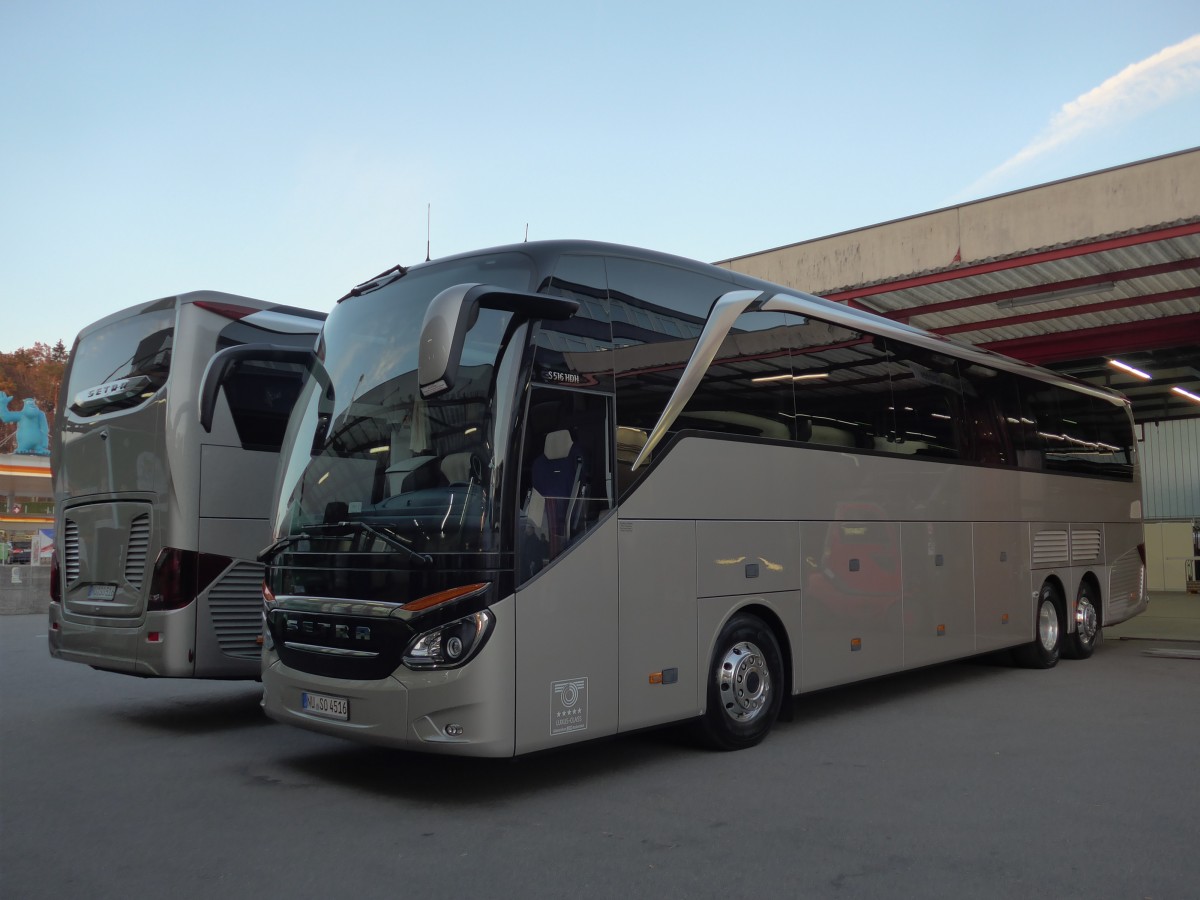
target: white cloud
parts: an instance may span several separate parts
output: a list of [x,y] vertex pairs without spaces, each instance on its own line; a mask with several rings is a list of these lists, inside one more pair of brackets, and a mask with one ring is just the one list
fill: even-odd
[[976,195],[1014,169],[1091,131],[1132,119],[1200,88],[1200,33],[1127,67],[1095,88],[1063,106],[1039,135],[1012,157],[979,179],[967,192]]

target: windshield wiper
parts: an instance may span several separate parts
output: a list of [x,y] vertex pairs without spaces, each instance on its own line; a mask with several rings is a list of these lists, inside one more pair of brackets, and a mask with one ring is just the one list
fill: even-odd
[[404,551],[416,563],[424,567],[434,562],[430,555],[413,550],[398,539],[365,522],[357,521],[343,521],[332,523],[325,523],[306,526],[306,531],[286,536],[277,541],[259,553],[256,560],[266,565],[287,547],[297,542],[321,535],[312,535],[309,531],[326,532],[338,535],[354,532],[367,534],[374,538],[381,540],[392,548]]
[[340,303],[348,298],[360,296],[383,287],[397,280],[407,274],[408,268],[402,265],[397,265],[358,285],[353,288],[335,302]]

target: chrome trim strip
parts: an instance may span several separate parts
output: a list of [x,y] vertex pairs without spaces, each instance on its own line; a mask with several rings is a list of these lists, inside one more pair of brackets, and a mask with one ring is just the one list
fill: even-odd
[[670,399],[640,453],[631,466],[631,472],[638,469],[665,435],[692,396],[738,316],[763,295],[763,291],[749,290],[735,290],[723,294],[714,304],[694,349]]
[[341,657],[364,658],[374,658],[379,656],[379,652],[363,651],[319,646],[285,641],[284,646],[289,649],[299,651]]
[[356,600],[303,596],[286,595],[278,596],[270,608],[297,612],[385,618],[396,612],[402,604],[378,601]]

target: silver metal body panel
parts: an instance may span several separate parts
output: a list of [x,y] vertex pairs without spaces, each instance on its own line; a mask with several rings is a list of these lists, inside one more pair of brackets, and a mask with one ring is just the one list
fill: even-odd
[[[698,583],[697,524],[689,521],[620,521],[619,526],[620,581],[619,586],[619,730],[626,731],[673,721],[700,714],[704,704],[697,691],[703,665],[698,658],[697,611]],[[662,673],[674,671],[664,684]]]
[[936,663],[971,655],[977,650],[974,602],[973,532],[958,523],[932,522],[915,523],[905,522],[900,527],[901,552],[904,666],[912,667]]
[[[1079,478],[688,436],[653,469],[631,499],[510,598],[497,605],[498,628],[477,658],[433,682],[402,669],[381,682],[359,683],[289,672],[271,652],[264,655],[265,708],[270,716],[302,727],[379,743],[466,755],[519,754],[692,717],[705,710],[707,670],[717,633],[735,612],[751,607],[781,626],[781,643],[790,659],[792,692],[809,691],[1032,641],[1036,593],[1047,578],[1062,585],[1071,629],[1074,595],[1082,578],[1094,577],[1106,602],[1111,583],[1130,582],[1141,525],[1128,519],[1137,487]],[[349,698],[352,712],[349,725],[300,713],[301,689]],[[1135,577],[1130,589],[1106,608],[1106,620],[1144,608],[1146,595]],[[437,728],[462,718],[470,722],[476,737],[448,742]],[[1109,565],[1111,548],[1122,548],[1123,568]],[[1079,522],[1061,521],[1065,509],[1077,510]],[[505,734],[498,724],[506,715],[513,729]]]
[[610,515],[582,540],[523,587],[515,595],[516,753],[523,753],[615,733],[618,729],[618,521]]
[[[194,672],[195,621],[196,605],[179,610],[146,613],[135,625],[123,626],[65,617],[60,604],[49,604],[49,646],[51,657],[81,663],[105,670],[152,677],[190,677]],[[161,638],[156,641],[149,640],[153,633]]]
[[1033,639],[1033,607],[1028,594],[1029,551],[1028,524],[1015,522],[977,522],[972,525],[973,542],[976,649],[982,653]]
[[[220,395],[212,434],[203,434],[197,421],[199,381],[222,333],[233,321],[194,305],[197,300],[265,308],[264,302],[217,292],[195,292],[177,297],[169,377],[150,399],[134,407],[81,416],[71,411],[65,375],[53,459],[56,507],[56,543],[60,560],[73,555],[74,567],[64,568],[63,605],[50,605],[50,649],[53,656],[113,671],[171,677],[257,678],[259,671],[258,653],[239,634],[247,608],[257,618],[261,592],[248,594],[246,564],[269,540],[268,518],[279,454],[243,449],[225,395]],[[146,612],[154,564],[163,547],[231,557],[235,563],[188,607],[164,612]],[[262,311],[242,320],[277,332],[307,327],[313,334],[320,321]],[[80,332],[81,345],[94,332],[168,301],[155,301],[112,314]],[[239,598],[243,611],[214,623],[209,599],[228,609]],[[116,585],[113,602],[89,601],[92,585]],[[141,555],[140,577],[132,579],[131,555]],[[73,523],[72,548],[66,547],[67,523]],[[134,521],[148,515],[144,529]]]
[[[496,622],[487,646],[464,668],[423,672],[400,669],[388,678],[372,681],[355,681],[317,676],[292,670],[283,664],[276,652],[265,650],[262,657],[263,709],[274,720],[315,731],[369,743],[453,755],[504,757],[514,754],[514,709],[512,688],[516,681],[514,650],[518,645],[516,607],[511,597],[492,606]],[[301,693],[308,691],[348,700],[349,721],[339,721],[310,714],[301,709]],[[548,724],[548,703],[543,710],[543,725]]]

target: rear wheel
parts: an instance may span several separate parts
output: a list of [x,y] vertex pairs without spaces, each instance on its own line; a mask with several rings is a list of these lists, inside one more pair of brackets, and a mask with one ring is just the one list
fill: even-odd
[[717,640],[708,672],[707,710],[696,726],[697,737],[707,745],[720,750],[736,750],[750,747],[760,742],[768,733],[779,714],[784,693],[782,657],[774,634],[760,619],[747,613],[734,616],[723,628]]
[[1039,594],[1035,620],[1036,634],[1035,641],[1017,648],[1013,652],[1014,658],[1018,664],[1030,668],[1051,668],[1058,662],[1063,641],[1063,610],[1062,600],[1055,586],[1048,582],[1043,585]]
[[1102,637],[1100,614],[1100,603],[1097,591],[1090,581],[1085,581],[1080,584],[1076,602],[1075,617],[1075,631],[1067,636],[1063,649],[1065,657],[1077,659],[1084,659],[1091,656]]

